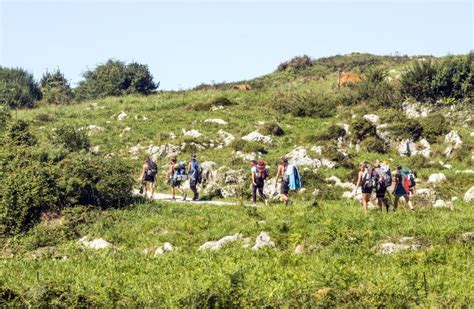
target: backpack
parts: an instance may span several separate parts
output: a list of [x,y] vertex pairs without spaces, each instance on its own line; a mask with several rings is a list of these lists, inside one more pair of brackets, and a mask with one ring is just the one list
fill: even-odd
[[179,161],[179,162],[175,164],[175,169],[173,177],[173,179],[178,180],[183,180],[187,179],[186,170],[186,166],[184,161]]
[[413,172],[410,169],[406,168],[402,168],[400,171],[401,179],[401,183],[404,188],[406,192],[408,192],[413,188],[416,186],[415,176]]
[[152,160],[148,160],[147,164],[148,166],[148,168],[146,172],[146,175],[150,177],[155,177],[157,175],[158,169],[157,164]]
[[256,178],[265,180],[268,176],[269,175],[268,170],[266,166],[264,161],[262,160],[260,160],[256,166]]
[[198,161],[196,160],[192,160],[191,163],[192,163],[191,166],[190,174],[192,175],[192,179],[196,181],[196,183],[201,183],[202,181],[202,170]]
[[384,165],[380,165],[379,169],[376,171],[375,176],[376,177],[375,182],[378,190],[381,186],[386,188],[391,186],[392,182],[392,175],[390,170],[388,166]]
[[375,176],[374,170],[371,168],[367,168],[363,175],[362,180],[362,188],[365,189],[373,189],[374,186]]

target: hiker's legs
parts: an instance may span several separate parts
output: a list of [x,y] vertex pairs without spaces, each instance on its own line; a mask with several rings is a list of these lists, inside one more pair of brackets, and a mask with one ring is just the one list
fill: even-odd
[[379,208],[379,210],[382,210],[383,208],[383,198],[377,198],[377,204]]
[[252,185],[252,201],[255,205],[256,201],[257,187],[257,186],[253,184]]
[[368,203],[370,200],[371,193],[362,193],[362,203],[364,211],[367,212],[368,208]]
[[264,181],[262,180],[258,181],[257,182],[257,187],[260,198],[264,201],[266,201],[267,198],[266,197],[263,191],[264,189]]
[[397,210],[400,197],[400,196],[395,195],[393,209],[394,207],[394,211]]
[[412,203],[409,197],[409,194],[408,194],[404,196],[406,202],[408,206],[411,210],[414,210]]
[[193,200],[198,200],[199,196],[199,194],[197,190],[197,184],[194,182],[190,182],[190,188],[193,193]]

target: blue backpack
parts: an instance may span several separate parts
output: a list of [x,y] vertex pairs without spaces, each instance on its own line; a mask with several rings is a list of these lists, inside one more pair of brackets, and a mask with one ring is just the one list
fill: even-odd
[[201,183],[202,181],[202,170],[198,161],[196,160],[192,160],[191,162],[191,166],[190,173],[192,180],[196,181],[196,183]]

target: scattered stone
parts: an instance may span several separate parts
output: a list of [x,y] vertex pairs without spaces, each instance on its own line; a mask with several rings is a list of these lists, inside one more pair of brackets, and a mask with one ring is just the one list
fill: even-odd
[[304,249],[303,245],[299,244],[300,245],[297,245],[294,252],[295,254],[299,255],[304,253]]
[[231,144],[235,139],[235,138],[232,134],[227,132],[223,130],[219,130],[218,132],[219,136],[223,139],[222,141],[224,146],[227,146]]
[[402,107],[406,114],[408,118],[410,118],[427,117],[428,115],[431,111],[428,107],[418,102],[414,103],[411,103],[407,101],[406,101],[402,103]]
[[220,250],[225,244],[237,241],[242,239],[242,235],[240,234],[236,234],[234,235],[226,236],[222,238],[217,241],[209,241],[205,243],[199,247],[199,250],[214,250],[212,251]]
[[423,145],[423,149],[420,150],[420,154],[426,158],[430,158],[431,154],[431,146],[429,142],[425,139],[421,139],[419,142],[422,147]]
[[90,152],[94,154],[98,154],[100,149],[100,146],[98,145],[94,145],[96,146],[91,146],[90,151]]
[[290,163],[299,166],[310,166],[316,168],[320,168],[322,165],[321,161],[317,159],[312,159],[308,154],[305,148],[303,147],[298,147],[286,155]]
[[124,112],[122,111],[117,117],[118,120],[121,121],[122,121],[126,119],[128,115]]
[[243,140],[255,142],[260,142],[266,144],[271,144],[273,141],[271,137],[263,135],[256,131],[255,131],[253,132],[252,132],[241,138],[243,139]]
[[428,179],[428,183],[438,183],[446,180],[446,176],[442,173],[435,173],[431,175],[430,175]]
[[186,131],[183,128],[182,133],[183,131],[183,135],[188,136],[195,138],[197,138],[203,135],[203,134],[199,132],[200,131],[194,129]]
[[264,247],[274,247],[275,245],[273,241],[271,239],[268,233],[264,232],[262,232],[257,236],[255,245],[252,248],[252,250],[258,250]]
[[88,237],[86,236],[80,239],[79,239],[78,243],[86,247],[87,248],[95,250],[105,249],[111,246],[111,244],[105,240],[101,238],[92,240],[93,241],[88,241]]
[[461,239],[466,242],[474,240],[474,233],[472,232],[465,232],[461,235]]
[[159,255],[161,255],[165,253],[170,252],[174,250],[174,248],[171,243],[167,242],[165,242],[162,246],[157,248],[154,254],[155,257]]
[[470,202],[474,200],[474,186],[472,187],[465,193],[464,197],[464,201],[466,202]]
[[456,202],[459,198],[457,196],[453,196],[451,199],[451,202]]
[[206,123],[214,123],[220,125],[227,125],[227,122],[222,119],[219,119],[216,118],[212,119],[207,119],[203,121]]
[[96,125],[90,125],[86,127],[88,137],[101,132],[104,131],[104,128],[101,127]]
[[139,144],[135,145],[137,146],[133,146],[129,148],[129,152],[132,156],[132,159],[138,159],[138,156],[140,152],[143,147]]
[[452,130],[452,131],[448,133],[445,137],[445,143],[454,145],[454,149],[458,149],[461,148],[462,144],[462,142],[461,138],[457,132],[457,131]]
[[373,114],[368,114],[363,116],[363,119],[367,120],[374,124],[378,123],[379,119],[379,117],[377,115]]
[[320,190],[319,189],[315,189],[312,194],[314,196],[318,196],[320,194]]
[[413,245],[400,244],[390,243],[385,243],[380,246],[379,252],[383,254],[392,254],[397,253],[401,251],[410,250],[416,250],[416,247]]
[[438,201],[437,199],[433,205],[433,207],[438,208],[451,208],[449,209],[453,208],[449,206],[452,206],[448,204],[448,202],[443,201],[445,200],[438,199]]
[[147,153],[152,156],[153,160],[156,160],[157,158],[170,157],[173,155],[177,155],[180,151],[179,147],[171,144],[168,144],[159,146],[151,145],[147,148]]
[[247,161],[257,160],[257,153],[254,152],[250,153],[244,153],[241,151],[236,151],[235,154],[235,156],[239,157]]
[[323,154],[322,153],[322,146],[314,146],[311,148],[311,152],[312,151],[318,154],[319,155]]

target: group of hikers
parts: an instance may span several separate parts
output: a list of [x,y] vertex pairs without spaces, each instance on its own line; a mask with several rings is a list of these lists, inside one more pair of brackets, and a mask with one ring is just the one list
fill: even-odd
[[[168,170],[168,182],[171,187],[172,200],[176,200],[176,191],[180,192],[185,202],[188,193],[181,187],[184,181],[189,180],[190,189],[193,193],[193,201],[199,201],[199,193],[196,186],[202,182],[202,169],[197,159],[195,154],[192,154],[191,159],[188,163],[178,160],[176,155],[171,157]],[[281,180],[280,191],[280,199],[287,205],[291,205],[292,201],[289,198],[289,190],[296,190],[301,188],[301,180],[299,172],[296,166],[288,163],[288,158],[282,157],[279,162],[276,176],[275,187],[275,192],[277,192],[278,180]],[[257,193],[264,203],[268,206],[268,199],[264,192],[265,181],[269,176],[269,171],[264,160],[252,160],[250,169],[252,184],[252,201],[255,205],[257,201]],[[142,185],[140,191],[146,197],[153,197],[154,191],[154,185],[158,171],[157,164],[149,157],[145,157],[140,178]]]
[[[353,193],[354,197],[359,187],[361,188],[362,202],[363,209],[367,212],[372,193],[375,190],[378,207],[382,210],[384,205],[388,213],[392,203],[386,191],[392,186],[393,178],[395,182],[394,191],[393,211],[398,208],[399,200],[403,197],[409,208],[414,210],[410,196],[414,193],[415,181],[415,174],[410,170],[397,165],[396,172],[392,175],[388,161],[370,163],[365,161],[360,164],[356,185]],[[168,182],[171,187],[172,200],[176,200],[176,191],[180,192],[184,202],[187,197],[187,193],[182,187],[184,181],[189,180],[189,185],[193,195],[192,201],[200,200],[197,185],[202,183],[202,178],[203,171],[194,153],[189,162],[179,161],[176,155],[172,156],[168,168]],[[279,199],[288,205],[293,203],[289,198],[289,192],[302,188],[300,174],[296,165],[290,164],[287,157],[283,157],[279,160],[275,180],[274,195],[278,195],[277,190],[279,181],[280,185]],[[255,206],[258,196],[267,206],[269,200],[264,191],[265,183],[269,175],[269,170],[264,160],[252,160],[250,169],[251,179],[252,201]],[[157,164],[146,156],[140,177],[142,184],[140,192],[146,196],[153,197],[154,191],[154,185],[158,171]]]
[[396,172],[392,176],[389,165],[389,161],[370,163],[365,161],[360,164],[359,169],[356,186],[353,193],[355,197],[358,187],[361,187],[362,201],[362,205],[365,211],[367,212],[372,193],[375,189],[377,203],[380,209],[382,209],[384,205],[388,213],[391,202],[389,198],[390,194],[387,195],[387,191],[392,185],[394,178],[395,182],[393,193],[394,197],[393,206],[394,211],[398,208],[399,200],[403,197],[410,210],[414,210],[410,195],[414,194],[415,182],[415,174],[410,169],[399,166],[396,167]]

